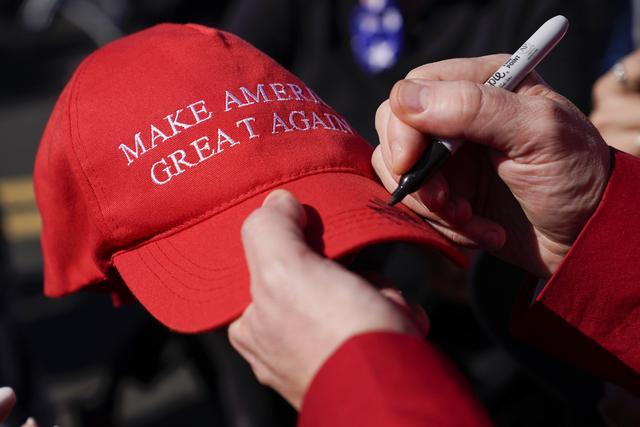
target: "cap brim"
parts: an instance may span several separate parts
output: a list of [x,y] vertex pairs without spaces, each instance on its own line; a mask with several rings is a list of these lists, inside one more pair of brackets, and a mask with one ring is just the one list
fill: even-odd
[[[247,216],[261,205],[270,188],[186,229],[144,244],[134,249],[119,253],[113,258],[116,268],[131,291],[153,316],[170,328],[182,332],[199,332],[228,323],[241,314],[250,302],[249,277],[240,237],[240,228]],[[458,265],[465,262],[464,256],[449,243],[425,221],[403,206],[391,207],[387,205],[389,194],[377,183],[365,177],[346,173],[326,173],[306,177],[278,186],[293,193],[304,205],[308,214],[307,238],[312,246],[330,258],[335,259],[368,245],[394,240],[414,242],[434,247]]]

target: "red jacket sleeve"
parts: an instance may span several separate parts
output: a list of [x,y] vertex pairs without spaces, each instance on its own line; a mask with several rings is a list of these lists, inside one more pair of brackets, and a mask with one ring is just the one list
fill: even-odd
[[640,394],[640,159],[614,150],[612,173],[601,203],[585,227],[560,267],[530,305],[516,315],[514,332],[521,338],[566,361]]
[[299,417],[299,427],[318,427],[365,426],[369,427],[408,426],[470,427],[491,425],[483,410],[474,399],[460,375],[433,347],[418,337],[384,332],[377,332],[357,336],[344,343],[323,365],[307,391]]

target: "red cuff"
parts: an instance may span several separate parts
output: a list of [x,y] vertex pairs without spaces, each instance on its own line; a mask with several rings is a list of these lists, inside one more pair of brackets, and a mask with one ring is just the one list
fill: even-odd
[[483,410],[472,396],[465,382],[453,366],[430,345],[418,337],[384,332],[377,332],[357,336],[344,343],[325,363],[315,377],[306,394],[299,419],[299,427],[382,426],[491,426]]
[[528,341],[565,360],[633,390],[640,391],[640,290],[640,159],[615,151],[612,173],[601,203],[574,244],[560,267],[531,305],[515,322],[516,333]]

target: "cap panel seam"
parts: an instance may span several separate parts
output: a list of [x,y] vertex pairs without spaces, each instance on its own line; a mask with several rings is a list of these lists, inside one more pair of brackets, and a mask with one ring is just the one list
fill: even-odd
[[[82,76],[85,70],[95,57],[95,54],[88,57],[85,61],[79,68],[77,74],[71,93],[71,98],[69,104],[69,117],[70,127],[74,130],[80,147],[86,160],[86,153],[82,146],[83,142],[79,130],[79,121],[78,104],[79,92],[78,88]],[[93,210],[97,210],[99,221],[97,222],[102,224],[102,233],[106,235],[110,234],[110,228],[106,218],[102,211],[100,200],[92,182],[84,166],[76,147],[75,139],[72,134],[71,141],[72,151],[82,173],[93,196],[86,198],[88,203],[92,206]]]

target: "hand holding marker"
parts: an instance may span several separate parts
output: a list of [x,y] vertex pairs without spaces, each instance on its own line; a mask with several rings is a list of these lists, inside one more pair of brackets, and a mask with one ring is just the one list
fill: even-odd
[[[568,28],[568,20],[563,16],[559,15],[547,20],[484,84],[511,91],[515,89],[526,76],[538,65],[563,37]],[[446,140],[434,138],[430,146],[425,151],[415,165],[406,174],[402,175],[398,186],[391,196],[388,204],[393,206],[402,200],[408,195],[418,190],[427,179],[431,177],[446,160],[459,149],[464,141]]]

